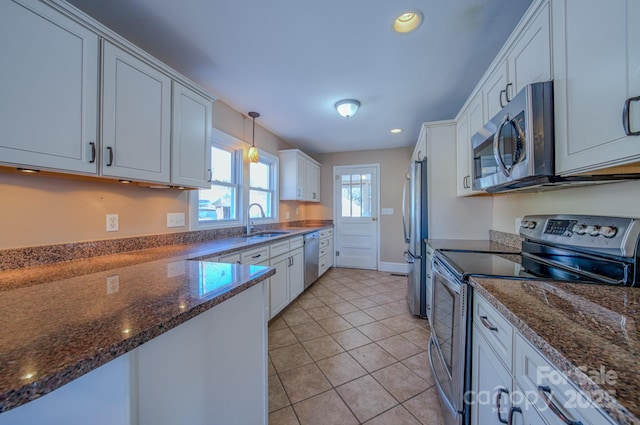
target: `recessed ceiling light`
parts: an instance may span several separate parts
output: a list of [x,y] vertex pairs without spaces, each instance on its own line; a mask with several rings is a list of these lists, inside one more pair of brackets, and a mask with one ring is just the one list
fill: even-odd
[[406,11],[396,17],[393,23],[393,28],[395,32],[402,33],[409,33],[417,29],[421,25],[422,21],[422,14],[417,11]]
[[395,129],[391,129],[390,132],[392,134],[397,134],[402,132],[404,130],[400,128],[393,128]]

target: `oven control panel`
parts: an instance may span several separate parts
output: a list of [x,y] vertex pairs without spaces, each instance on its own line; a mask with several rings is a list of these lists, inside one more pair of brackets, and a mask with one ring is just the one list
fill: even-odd
[[640,236],[640,219],[615,217],[576,215],[541,215],[537,216],[526,216],[522,220],[519,234],[526,240],[565,245],[571,247],[581,248],[612,255],[627,257],[635,256],[636,245]]

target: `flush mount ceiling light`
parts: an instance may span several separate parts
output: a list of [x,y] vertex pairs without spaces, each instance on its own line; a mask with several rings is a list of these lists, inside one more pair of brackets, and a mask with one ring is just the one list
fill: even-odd
[[421,25],[422,21],[422,14],[417,11],[406,11],[401,14],[394,19],[393,24],[393,29],[398,33],[409,33],[414,31]]
[[392,134],[398,134],[402,132],[404,130],[400,128],[393,128],[395,129],[391,129],[390,132]]
[[348,118],[354,115],[358,110],[361,104],[358,100],[352,99],[345,99],[336,103],[335,106],[336,109],[341,116]]
[[248,156],[249,162],[253,163],[257,163],[259,160],[259,154],[257,149],[255,146],[255,119],[261,116],[258,112],[249,112],[248,114],[253,120],[253,128],[252,145],[250,149],[249,148]]

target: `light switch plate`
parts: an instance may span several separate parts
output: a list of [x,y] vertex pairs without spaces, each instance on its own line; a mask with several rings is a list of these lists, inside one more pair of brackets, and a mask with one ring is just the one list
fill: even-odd
[[394,209],[392,208],[382,208],[381,211],[382,215],[393,215],[394,213]]

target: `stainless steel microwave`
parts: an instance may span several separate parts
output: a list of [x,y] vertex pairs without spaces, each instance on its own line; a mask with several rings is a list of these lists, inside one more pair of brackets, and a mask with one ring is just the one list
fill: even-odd
[[485,190],[491,193],[518,188],[536,183],[540,178],[552,179],[554,172],[554,138],[553,83],[549,81],[527,85],[496,115],[472,136],[473,166],[473,190]]

